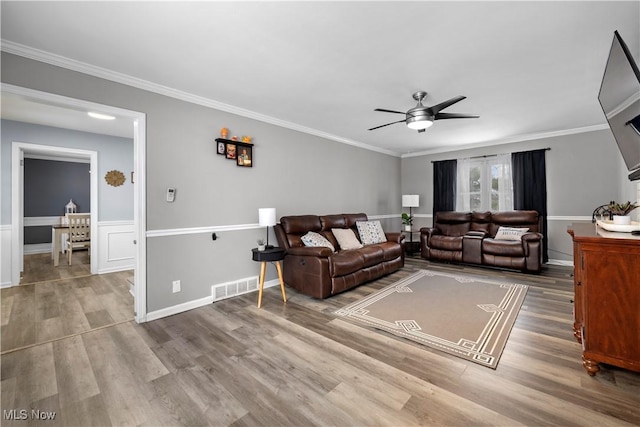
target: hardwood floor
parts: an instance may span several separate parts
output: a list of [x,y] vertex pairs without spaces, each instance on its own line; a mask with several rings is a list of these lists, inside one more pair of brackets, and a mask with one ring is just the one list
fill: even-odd
[[72,265],[68,266],[67,255],[64,253],[60,253],[59,264],[56,268],[53,264],[53,260],[50,253],[30,254],[24,256],[24,273],[20,281],[20,285],[54,280],[65,279],[69,279],[75,277],[87,276],[91,275],[89,252],[86,250],[74,251],[72,255]]
[[[47,421],[29,420],[31,424],[75,426],[143,425],[232,426],[317,425],[325,426],[496,425],[624,426],[640,424],[640,374],[607,366],[595,377],[589,377],[581,365],[580,346],[572,336],[572,280],[569,268],[550,266],[539,276],[430,263],[413,257],[399,272],[326,300],[318,301],[287,288],[288,302],[283,304],[277,287],[266,289],[261,310],[256,307],[257,293],[251,293],[141,325],[130,321],[2,354],[2,409],[53,411],[56,419]],[[496,371],[378,331],[357,326],[335,317],[333,311],[420,268],[501,277],[531,286]],[[3,425],[25,425],[25,421],[8,420],[4,412]],[[109,275],[111,284],[124,278]]]
[[[48,342],[83,333],[88,331],[134,319],[133,297],[129,291],[129,280],[133,273],[128,271],[104,275],[85,275],[68,279],[56,279],[13,287],[0,290],[1,311],[0,320],[0,354],[36,344]],[[37,275],[42,278],[53,277],[44,275],[45,268],[38,268],[34,274],[28,273],[33,277]]]

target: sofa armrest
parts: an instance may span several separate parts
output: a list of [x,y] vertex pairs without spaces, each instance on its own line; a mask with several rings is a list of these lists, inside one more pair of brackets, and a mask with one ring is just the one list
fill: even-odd
[[522,236],[522,241],[525,242],[531,242],[538,241],[542,240],[543,236],[541,233],[533,232],[528,232],[523,235]]
[[488,236],[488,233],[484,231],[470,231],[466,233],[465,236],[470,237],[480,238],[484,238]]
[[535,232],[528,232],[522,235],[521,239],[523,246],[525,257],[530,257],[530,246],[539,246],[543,236],[539,233]]
[[434,235],[442,235],[441,231],[437,228],[433,227],[424,227],[420,229],[421,237],[421,241],[422,241],[428,244],[430,240],[430,238]]
[[385,233],[387,240],[388,241],[395,242],[401,244],[402,244],[405,239],[405,235],[403,233],[395,232],[389,232]]
[[421,257],[429,259],[430,244],[430,240],[433,235],[437,235],[442,234],[440,230],[434,227],[424,227],[420,229],[420,245]]
[[298,247],[291,247],[287,249],[286,253],[291,255],[300,256],[325,257],[325,258],[331,256],[333,253],[330,248],[326,247],[319,247],[303,246]]
[[536,232],[527,232],[522,237],[523,250],[524,250],[526,266],[528,271],[539,272],[542,268],[542,246],[543,234]]

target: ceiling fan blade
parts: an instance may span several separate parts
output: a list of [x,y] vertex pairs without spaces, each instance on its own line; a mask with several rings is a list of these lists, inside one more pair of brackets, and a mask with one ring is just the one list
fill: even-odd
[[479,116],[478,115],[474,115],[457,113],[437,113],[434,118],[434,120],[449,119],[470,118],[479,118]]
[[466,98],[466,96],[457,96],[441,103],[435,105],[427,108],[428,111],[433,115],[437,114],[440,111]]
[[395,111],[396,110],[380,109],[376,109],[373,111],[387,112],[391,113],[406,114],[405,112]]
[[399,123],[405,122],[405,120],[401,120],[399,121],[393,122],[382,125],[369,129],[370,131],[373,130],[390,125],[394,124]]

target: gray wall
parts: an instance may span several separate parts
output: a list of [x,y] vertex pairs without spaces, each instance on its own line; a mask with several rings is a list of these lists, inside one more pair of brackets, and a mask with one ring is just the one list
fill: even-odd
[[566,232],[566,227],[575,220],[566,217],[590,217],[595,208],[612,200],[635,200],[636,196],[635,184],[626,179],[626,168],[609,129],[547,138],[482,148],[464,150],[402,159],[402,193],[421,194],[421,207],[413,210],[419,214],[415,223],[419,226],[431,226],[431,219],[419,216],[432,213],[433,201],[433,172],[432,161],[531,150],[549,147],[552,150],[546,152],[548,211],[549,216],[558,218],[549,221],[549,258],[560,260],[571,260],[572,250],[570,237]]
[[[276,207],[278,216],[311,213],[365,212],[370,215],[396,215],[400,208],[400,158],[365,150],[126,86],[2,52],[2,82],[141,112],[147,115],[146,175],[147,205],[147,227],[148,231],[208,226],[229,226],[239,224],[257,224],[259,207]],[[218,241],[212,241],[209,233],[147,238],[147,309],[151,311],[210,296],[212,285],[259,274],[259,265],[251,260],[251,248],[255,247],[255,239],[264,235],[264,229],[220,232]],[[228,127],[232,134],[254,136],[254,168],[241,168],[216,153],[215,139],[222,127]],[[165,202],[166,189],[170,186],[178,188],[175,203]],[[173,295],[171,281],[180,279],[183,291]],[[270,271],[270,279],[276,276]]]
[[[133,185],[129,182],[130,173],[133,169],[133,140],[128,138],[122,138],[39,125],[6,120],[1,120],[1,127],[1,191],[2,203],[0,223],[6,225],[11,223],[11,158],[12,142],[18,142],[95,151],[98,153],[98,221],[108,221],[133,220]],[[122,171],[128,179],[122,186],[114,187],[108,185],[104,179],[105,173],[114,169]],[[90,206],[85,206],[88,212]]]

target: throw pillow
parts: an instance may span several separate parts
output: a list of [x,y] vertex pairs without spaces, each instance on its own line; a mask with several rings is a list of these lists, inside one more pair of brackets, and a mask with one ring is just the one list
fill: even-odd
[[323,236],[318,233],[310,231],[300,238],[305,246],[314,247],[326,247],[330,248],[335,253],[335,247]]
[[387,240],[386,236],[382,228],[380,221],[356,221],[356,225],[361,238],[363,245],[372,244],[386,242]]
[[522,236],[530,229],[528,228],[506,227],[501,226],[496,234],[495,239],[498,240],[507,240],[518,241],[522,240]]
[[342,250],[355,249],[362,248],[363,245],[358,240],[353,230],[349,229],[341,229],[335,228],[331,230],[339,244],[339,245]]

